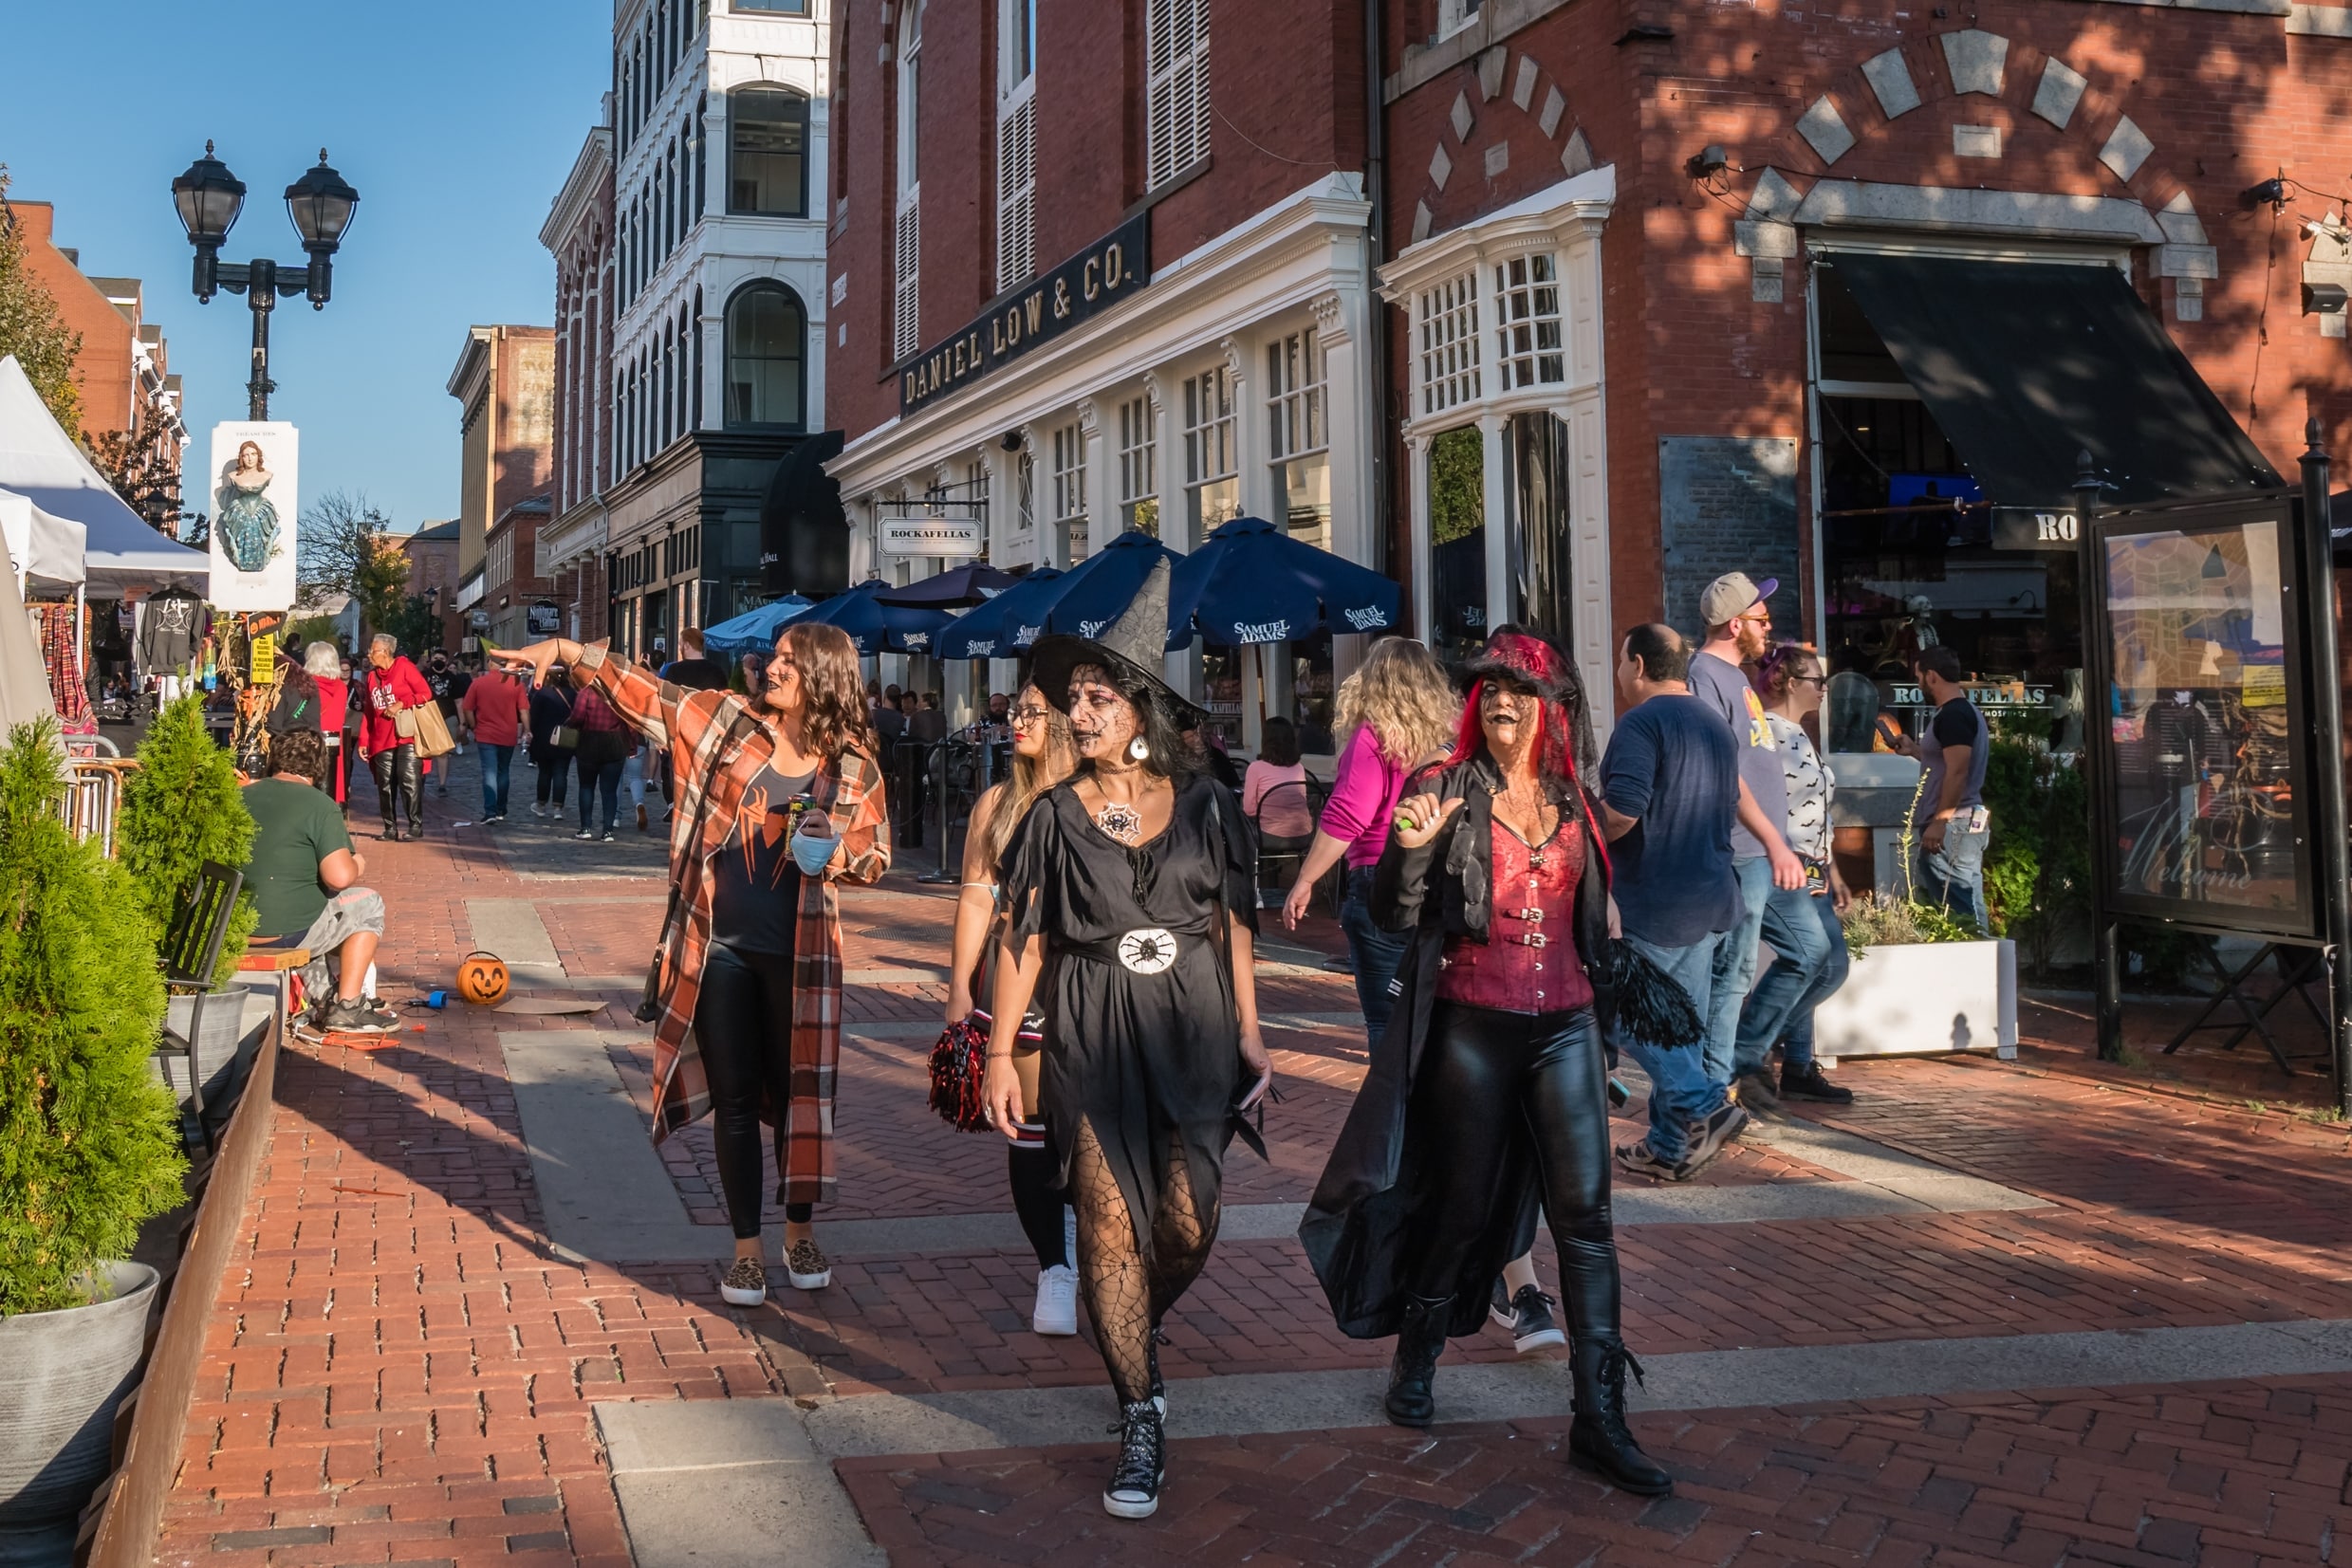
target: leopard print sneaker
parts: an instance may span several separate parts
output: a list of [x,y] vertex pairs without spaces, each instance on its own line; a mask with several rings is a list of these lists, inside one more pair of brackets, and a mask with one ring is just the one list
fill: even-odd
[[796,1290],[812,1291],[826,1287],[831,1283],[831,1272],[828,1259],[812,1238],[790,1245],[785,1258],[788,1282]]
[[721,1296],[731,1306],[754,1307],[765,1303],[768,1294],[768,1284],[763,1264],[758,1258],[739,1257],[733,1261],[721,1282]]

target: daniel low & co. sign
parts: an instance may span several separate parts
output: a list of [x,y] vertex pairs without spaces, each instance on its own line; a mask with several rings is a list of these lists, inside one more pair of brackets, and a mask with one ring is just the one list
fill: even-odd
[[1125,299],[1149,282],[1148,209],[999,303],[950,338],[927,349],[900,370],[901,415],[915,413],[1061,335],[1095,314]]

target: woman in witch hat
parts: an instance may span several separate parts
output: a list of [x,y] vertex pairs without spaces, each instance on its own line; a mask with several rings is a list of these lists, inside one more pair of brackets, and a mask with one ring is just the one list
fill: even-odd
[[1012,1060],[1023,1015],[1037,998],[1046,1022],[1040,1094],[1048,1142],[1076,1210],[1079,1280],[1121,1411],[1121,1447],[1103,1505],[1115,1517],[1141,1519],[1156,1510],[1163,1463],[1164,1393],[1153,1337],[1160,1320],[1203,1269],[1218,1226],[1222,1158],[1240,1118],[1271,1085],[1271,1066],[1259,1035],[1251,960],[1255,926],[1254,864],[1237,804],[1224,786],[1192,769],[1180,737],[1197,712],[1158,676],[1167,630],[1169,567],[1157,562],[1129,609],[1097,639],[1049,636],[1035,646],[1033,683],[1068,715],[1079,758],[1077,773],[1033,803],[1003,856],[1001,898],[1008,917],[996,975],[983,1093],[992,1125],[1017,1138],[1024,1101]]
[[1406,783],[1372,890],[1372,917],[1387,930],[1413,932],[1391,1018],[1300,1230],[1343,1331],[1355,1337],[1398,1337],[1385,1407],[1392,1422],[1424,1428],[1435,1416],[1434,1374],[1447,1337],[1478,1331],[1495,1277],[1532,1242],[1538,1202],[1555,1235],[1571,1338],[1575,1414],[1570,1453],[1628,1492],[1666,1494],[1672,1478],[1643,1454],[1625,1423],[1624,1378],[1633,1362],[1620,1335],[1619,1265],[1610,1208],[1604,1029],[1615,1005],[1608,939],[1609,861],[1580,776],[1596,768],[1584,694],[1572,665],[1546,640],[1504,627],[1464,672],[1472,683],[1452,755]]

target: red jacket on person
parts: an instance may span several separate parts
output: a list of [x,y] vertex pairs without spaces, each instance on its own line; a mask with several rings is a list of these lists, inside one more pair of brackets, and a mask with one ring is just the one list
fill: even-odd
[[363,756],[393,748],[402,743],[393,716],[398,708],[429,706],[435,700],[423,676],[408,659],[397,655],[386,669],[366,668],[358,689],[361,710],[361,749]]

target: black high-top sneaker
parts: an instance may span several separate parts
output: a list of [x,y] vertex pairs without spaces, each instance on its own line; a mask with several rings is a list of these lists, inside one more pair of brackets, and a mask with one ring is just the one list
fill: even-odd
[[1122,1406],[1122,1423],[1117,1430],[1120,1437],[1120,1449],[1110,1484],[1102,1496],[1105,1511],[1115,1517],[1135,1520],[1146,1519],[1156,1512],[1164,1467],[1164,1435],[1159,1411],[1150,1399]]

